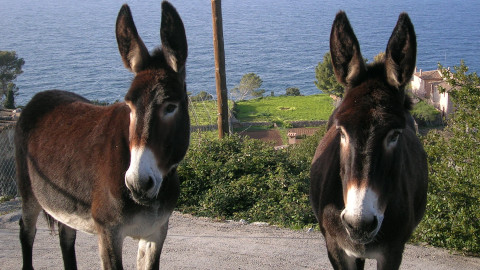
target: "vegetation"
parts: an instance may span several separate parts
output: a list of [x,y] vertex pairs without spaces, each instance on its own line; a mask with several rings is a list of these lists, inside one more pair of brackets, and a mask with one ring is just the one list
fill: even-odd
[[383,51],[381,52],[375,56],[374,57],[373,62],[379,62],[383,61],[383,60],[385,56],[385,52]]
[[[182,187],[179,209],[199,215],[229,219],[245,219],[249,221],[265,221],[269,223],[292,228],[301,228],[316,223],[312,213],[308,199],[309,174],[310,163],[319,140],[324,133],[323,129],[315,136],[309,138],[299,145],[285,150],[274,151],[270,145],[259,141],[239,137],[234,135],[222,140],[215,139],[215,135],[208,137],[197,137],[193,142],[185,160],[178,168]],[[412,240],[476,255],[480,254],[480,132],[480,80],[475,73],[468,74],[468,69],[462,61],[460,67],[455,67],[455,74],[442,69],[446,81],[456,87],[450,94],[457,109],[444,131],[433,130],[422,138],[429,160],[429,186],[427,208],[425,217],[417,229]],[[290,115],[296,114],[297,108],[311,108],[322,102],[316,101],[313,106],[313,98],[328,97],[327,95],[304,97],[284,97],[267,98],[238,102],[236,106],[237,116],[244,121],[257,120],[270,121],[279,115],[279,111],[288,111]],[[414,110],[419,115],[427,115],[430,110],[423,104],[418,104]],[[284,101],[298,98],[300,105],[280,105]],[[315,119],[326,119],[331,112],[331,107],[324,118],[316,116]],[[293,118],[305,120],[302,116],[297,115]]]
[[[315,82],[316,87],[324,93],[342,98],[344,93],[344,88],[341,84],[337,82],[334,72],[330,52],[324,53],[323,61],[318,63],[315,69],[315,76],[316,80]],[[385,52],[379,52],[374,58],[374,62],[382,61],[385,55]],[[365,63],[367,63],[369,59],[364,58]]]
[[189,103],[189,108],[191,125],[197,126],[202,125],[213,125],[217,123],[217,104],[216,100],[210,100],[206,101],[201,101],[203,102],[197,101]]
[[414,105],[412,110],[411,112],[414,117],[417,121],[419,120],[425,124],[428,125],[436,121],[440,114],[441,113],[432,106],[424,101],[420,101]]
[[289,96],[300,96],[301,94],[299,88],[295,87],[290,87],[286,89],[286,94],[284,95]]
[[0,51],[0,100],[5,96],[4,106],[11,109],[15,108],[14,101],[14,97],[18,94],[19,88],[13,83],[19,74],[23,73],[22,68],[25,62],[22,58],[18,58],[18,57],[15,51]]
[[3,104],[5,108],[10,109],[15,109],[15,96],[18,95],[19,88],[13,83],[8,83],[8,84],[5,96],[4,104]]
[[330,52],[325,53],[323,58],[323,62],[319,62],[315,69],[315,75],[316,81],[314,82],[317,88],[323,92],[330,95],[334,95],[339,97],[343,97],[344,90],[342,85],[337,82],[333,69]]
[[224,219],[244,219],[251,222],[262,221],[281,226],[296,228],[301,228],[316,223],[315,219],[311,210],[308,197],[309,185],[309,169],[316,145],[324,132],[324,128],[315,136],[309,138],[300,145],[285,150],[277,151],[269,144],[260,141],[232,135],[221,140],[207,138],[192,144],[185,159],[177,169],[181,180],[181,193],[179,201],[179,208],[183,211],[199,215]]
[[234,110],[237,119],[241,121],[272,121],[270,122],[298,121],[327,120],[333,110],[333,106],[330,97],[324,94],[318,94],[320,95],[304,96],[290,96],[268,97],[236,102]]
[[480,254],[480,121],[480,80],[476,73],[467,73],[468,69],[462,61],[459,67],[455,67],[455,73],[452,73],[440,66],[443,76],[449,84],[456,88],[449,93],[457,109],[443,131],[431,131],[423,139],[424,146],[429,158],[429,190],[426,214],[415,235],[415,240],[426,242],[432,245],[460,251],[469,254]]
[[239,84],[234,88],[230,91],[234,99],[234,100],[238,101],[246,99],[248,97],[261,97],[265,93],[265,89],[259,89],[263,82],[261,78],[256,74],[254,73],[249,73],[244,75],[241,79]]
[[[190,120],[192,126],[213,125],[217,124],[217,116],[218,112],[217,105],[217,100],[207,100],[205,101],[194,101],[189,104]],[[228,103],[229,110],[234,107],[233,101],[229,100]]]
[[190,99],[192,101],[201,101],[212,100],[213,98],[213,96],[207,92],[205,91],[201,91],[200,93],[195,96],[191,96]]

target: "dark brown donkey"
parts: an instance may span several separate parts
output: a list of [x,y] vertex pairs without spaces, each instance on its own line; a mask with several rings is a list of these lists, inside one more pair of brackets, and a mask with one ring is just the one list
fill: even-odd
[[129,7],[125,4],[120,10],[116,24],[116,33],[119,50],[125,66],[136,75],[125,98],[125,102],[106,107],[95,106],[76,94],[55,90],[36,94],[23,111],[16,128],[16,140],[17,184],[22,200],[22,217],[20,221],[20,237],[23,255],[23,269],[32,269],[32,250],[36,229],[36,221],[42,209],[58,222],[60,242],[65,269],[76,269],[75,244],[76,230],[98,234],[99,248],[103,269],[122,269],[122,240],[127,236],[139,239],[137,269],[158,269],[161,251],[167,232],[169,219],[179,195],[179,182],[176,171],[177,164],[182,160],[188,148],[190,131],[185,80],[185,64],[187,56],[187,45],[183,23],[175,9],[168,2],[163,2],[160,33],[162,46],[150,55],[136,30]]
[[407,14],[401,14],[388,43],[383,61],[366,65],[360,51],[359,44],[344,12],[339,12],[334,21],[330,38],[330,46],[332,62],[337,80],[345,86],[345,95],[343,101],[330,117],[327,133],[319,144],[312,163],[310,196],[313,209],[325,238],[329,257],[334,269],[363,269],[366,258],[377,259],[377,269],[399,269],[405,244],[425,212],[428,177],[426,155],[416,135],[413,119],[409,112],[411,100],[405,93],[405,87],[409,82],[414,69],[416,57],[416,38],[413,26]]

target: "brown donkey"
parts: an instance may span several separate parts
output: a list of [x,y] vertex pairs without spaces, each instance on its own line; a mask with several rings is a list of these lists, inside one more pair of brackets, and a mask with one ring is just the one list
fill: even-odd
[[312,162],[310,195],[311,203],[327,245],[328,255],[334,269],[363,269],[366,258],[377,259],[377,269],[398,269],[401,263],[404,245],[422,218],[425,210],[428,178],[426,155],[419,140],[416,136],[413,119],[409,112],[412,100],[405,94],[405,87],[409,82],[414,69],[416,57],[416,38],[413,26],[407,14],[401,13],[388,43],[384,61],[366,65],[360,51],[359,43],[344,12],[338,12],[333,24],[330,39],[330,47],[333,67],[337,80],[345,86],[345,95],[343,101],[330,117],[327,133],[319,144]]
[[98,234],[99,250],[103,269],[122,269],[122,240],[127,236],[139,239],[137,269],[158,269],[161,251],[167,232],[169,219],[179,195],[179,181],[175,169],[186,153],[189,142],[190,128],[185,80],[185,66],[187,55],[187,45],[183,23],[175,8],[167,2],[163,2],[160,32],[162,47],[150,54],[138,35],[129,7],[125,4],[119,12],[116,24],[116,33],[119,50],[125,65],[135,76],[124,102],[105,107],[95,106],[76,94],[54,90],[36,94],[23,111],[16,128],[16,140],[17,185],[22,199],[22,217],[20,221],[20,238],[23,255],[23,269],[32,269],[32,247],[36,231],[36,223],[41,209],[58,221],[59,236],[65,269],[77,269],[74,243],[77,230]]

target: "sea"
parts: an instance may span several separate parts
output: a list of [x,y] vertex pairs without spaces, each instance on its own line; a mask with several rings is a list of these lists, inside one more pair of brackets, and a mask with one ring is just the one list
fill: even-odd
[[[463,59],[472,72],[480,71],[480,6],[477,0],[375,0],[368,1],[346,0],[223,0],[222,4],[227,84],[228,89],[234,88],[245,73],[255,73],[261,77],[266,94],[283,95],[287,87],[297,87],[304,96],[321,92],[315,85],[315,68],[329,49],[329,37],[332,23],[336,13],[343,9],[349,18],[360,44],[363,56],[372,62],[374,56],[383,51],[401,12],[408,12],[415,27],[418,45],[417,68],[424,70],[434,70],[440,64],[444,66],[458,66]],[[150,51],[160,45],[159,30],[161,15],[161,1],[142,0],[0,0],[0,50],[14,50],[25,62],[23,72],[15,82],[19,88],[19,94],[16,98],[17,105],[25,105],[35,93],[50,89],[61,89],[75,92],[89,99],[110,102],[123,99],[133,76],[122,64],[115,38],[115,23],[118,12],[123,3],[129,3],[139,33]],[[212,31],[211,0],[170,0],[181,16],[185,25],[189,49],[187,64],[187,90],[194,95],[204,90],[215,96],[215,72]]]

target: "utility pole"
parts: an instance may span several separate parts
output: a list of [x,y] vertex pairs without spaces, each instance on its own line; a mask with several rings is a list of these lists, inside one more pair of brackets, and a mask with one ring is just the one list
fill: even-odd
[[220,139],[224,137],[225,134],[228,134],[228,102],[226,82],[225,61],[225,57],[223,33],[222,13],[221,6],[221,0],[211,0],[213,28],[213,39],[215,62],[216,93],[217,93],[218,121],[217,120],[218,130],[218,135]]

